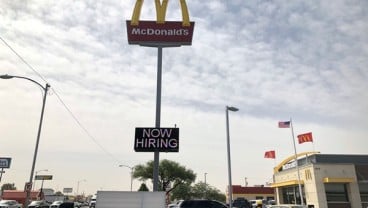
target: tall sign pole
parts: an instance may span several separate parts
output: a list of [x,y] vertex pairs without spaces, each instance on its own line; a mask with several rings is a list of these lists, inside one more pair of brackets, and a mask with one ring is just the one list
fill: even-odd
[[[156,128],[160,128],[161,108],[161,99],[162,79],[162,47],[158,45],[158,51],[157,70],[157,82],[156,101],[156,115],[155,126]],[[159,151],[155,150],[154,154],[154,158],[153,177],[153,189],[154,191],[158,191],[159,171]]]
[[0,183],[2,178],[3,173],[5,173],[4,168],[1,168],[0,173]]
[[[126,21],[128,41],[129,44],[138,45],[148,47],[157,47],[158,51],[157,72],[157,81],[156,104],[156,116],[155,127],[160,129],[161,107],[161,99],[162,77],[162,52],[164,47],[179,47],[183,45],[191,45],[194,27],[194,22],[190,22],[188,9],[185,0],[179,0],[182,13],[182,22],[178,21],[166,21],[165,19],[168,2],[168,0],[155,0],[156,14],[156,21],[139,21],[140,14],[143,3],[143,0],[136,0],[131,21]],[[153,182],[153,191],[158,191],[159,189],[158,185],[159,179],[159,154],[160,150],[157,148],[154,152]]]

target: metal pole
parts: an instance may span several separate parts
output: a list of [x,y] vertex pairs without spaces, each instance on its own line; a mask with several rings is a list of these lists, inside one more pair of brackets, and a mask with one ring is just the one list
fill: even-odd
[[77,190],[76,194],[78,197],[79,193],[79,188],[80,182],[86,182],[86,180],[85,179],[77,181]]
[[207,198],[207,186],[206,177],[207,173],[204,173],[204,181],[205,189],[204,198]]
[[232,208],[232,182],[231,165],[231,161],[230,148],[230,144],[229,127],[228,109],[228,107],[226,107],[226,122],[227,140],[227,148],[228,166],[228,187],[229,199],[228,204],[229,202],[229,208]]
[[80,181],[77,181],[77,190],[76,194],[78,197],[79,189],[79,185]]
[[204,180],[205,186],[207,184],[206,181],[206,177],[207,173],[204,173]]
[[[32,190],[34,190],[36,186],[35,187],[36,183],[36,179],[33,180]],[[35,178],[37,174],[37,170],[35,176]]]
[[0,175],[0,181],[1,183],[2,176],[5,171],[4,172],[4,168],[1,168]]
[[31,172],[28,184],[31,186],[29,188],[27,185],[26,196],[25,207],[27,207],[29,203],[30,195],[30,193],[32,189],[32,183],[33,177],[36,161],[38,149],[39,142],[41,133],[43,118],[46,100],[48,88],[50,87],[50,85],[46,83],[45,87],[44,88],[41,84],[34,80],[27,77],[19,76],[6,75],[8,74],[4,75],[0,75],[0,78],[3,79],[9,79],[16,78],[25,79],[30,81],[40,86],[44,91],[43,97],[43,101],[40,119],[38,130],[37,138],[35,148],[33,159]]
[[132,192],[133,176],[133,168],[131,168],[131,173],[130,171],[131,178],[130,191]]
[[[290,117],[290,123],[292,135],[293,142],[294,148],[295,159],[297,171],[298,183],[300,197],[301,201],[301,205],[304,205],[304,202],[302,189],[300,181],[300,174],[298,162],[297,155],[295,140],[294,135],[292,119]],[[296,204],[296,199],[295,202]]]
[[132,191],[133,177],[133,173],[134,167],[131,167],[127,165],[119,165],[119,167],[126,167],[130,169],[131,170],[130,173],[130,191]]
[[[37,137],[34,154],[33,159],[31,172],[29,180],[29,183],[32,184],[33,176],[36,162],[38,150],[39,143],[41,132],[43,120],[43,118],[45,106],[47,94],[48,89],[50,86],[49,84],[45,84],[47,85],[43,88],[44,90],[43,101],[41,113],[40,120],[39,124]],[[30,190],[29,188],[27,191],[26,206],[29,204],[30,194],[31,189],[32,191],[32,185]]]
[[32,190],[34,190],[36,186],[35,187],[36,183],[36,179],[35,179],[38,173],[42,171],[48,171],[48,169],[44,169],[44,170],[35,171],[35,178],[33,180],[33,186]]
[[43,102],[42,107],[40,120],[39,124],[37,137],[34,155],[33,159],[31,172],[29,182],[26,184],[29,184],[25,187],[27,188],[26,193],[27,194],[26,196],[25,207],[26,205],[26,208],[29,203],[30,196],[30,192],[32,189],[32,182],[34,171],[37,155],[39,142],[40,138],[41,131],[43,118],[45,105],[46,102],[47,92],[50,85],[48,84],[44,87],[39,83],[32,79],[25,77],[20,76],[4,75],[0,75],[0,78],[5,79],[9,79],[16,78],[25,79],[30,81],[40,86],[44,91],[43,98]]
[[41,193],[43,190],[44,178],[43,180],[42,178],[41,189]]
[[[161,93],[162,73],[162,47],[158,46],[158,53],[157,72],[157,85],[156,104],[156,119],[155,126],[156,128],[160,128],[160,124],[161,106]],[[154,158],[153,177],[153,191],[159,191],[158,187],[159,177],[159,152],[157,149],[154,153]]]
[[230,142],[229,125],[229,120],[228,111],[238,111],[239,109],[232,107],[226,106],[226,122],[227,140],[227,147],[228,165],[228,175],[229,183],[228,187],[229,193],[229,208],[232,208],[232,182],[231,165],[231,161],[230,146]]

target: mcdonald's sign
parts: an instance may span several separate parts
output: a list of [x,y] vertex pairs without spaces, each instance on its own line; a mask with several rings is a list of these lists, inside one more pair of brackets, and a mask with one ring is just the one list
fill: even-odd
[[156,14],[156,21],[141,21],[139,20],[141,9],[143,4],[143,0],[136,0],[136,2],[131,20],[126,21],[128,41],[129,44],[134,44],[148,46],[172,46],[191,45],[192,41],[194,26],[194,22],[190,22],[188,9],[185,0],[180,0],[181,9],[182,13],[182,22],[178,21],[165,21],[167,6],[169,0],[155,0]]

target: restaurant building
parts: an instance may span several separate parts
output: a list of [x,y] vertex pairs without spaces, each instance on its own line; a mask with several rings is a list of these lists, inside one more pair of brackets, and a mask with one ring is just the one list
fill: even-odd
[[[271,187],[275,188],[276,201],[280,204],[301,204],[302,202],[310,207],[321,208],[364,208],[368,207],[368,155],[350,155],[328,154],[320,154],[317,152],[306,152],[297,154],[297,160],[295,160],[295,155],[287,158],[274,168],[273,182]],[[299,187],[301,187],[302,193],[302,197],[300,197]]]

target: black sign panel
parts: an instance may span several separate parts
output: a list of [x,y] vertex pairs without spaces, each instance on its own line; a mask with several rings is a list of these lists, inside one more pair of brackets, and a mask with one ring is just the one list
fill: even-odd
[[52,177],[54,176],[50,175],[36,175],[35,178],[35,180],[52,180]]
[[11,160],[11,158],[5,158],[1,157],[0,160],[0,168],[10,168]]
[[134,150],[137,152],[153,152],[157,151],[164,152],[179,152],[179,128],[135,128],[135,135]]

